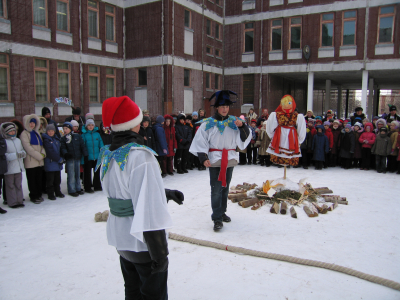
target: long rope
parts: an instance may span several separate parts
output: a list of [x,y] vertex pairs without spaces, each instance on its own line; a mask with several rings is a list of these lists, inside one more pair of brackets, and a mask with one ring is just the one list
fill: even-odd
[[349,275],[388,287],[400,291],[400,283],[380,277],[368,274],[335,264],[331,264],[314,260],[304,259],[286,255],[265,252],[252,250],[240,247],[231,246],[213,242],[184,236],[169,232],[169,238],[175,240],[194,244],[228,251],[253,256],[260,257],[298,264],[309,266],[322,268],[343,273]]

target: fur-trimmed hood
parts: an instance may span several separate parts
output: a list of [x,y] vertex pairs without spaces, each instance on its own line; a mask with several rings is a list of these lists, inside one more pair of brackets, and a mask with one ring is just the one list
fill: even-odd
[[17,137],[19,138],[21,134],[24,130],[24,126],[23,126],[22,122],[16,119],[12,119],[10,122],[14,123],[17,127]]
[[34,129],[35,131],[39,133],[40,124],[40,120],[38,116],[34,114],[30,114],[32,115],[25,115],[23,118],[23,124],[25,128],[28,132],[31,132],[32,130],[29,125],[30,121],[32,118],[36,119],[36,125]]
[[[172,116],[167,114],[165,116],[164,114],[164,118],[165,120],[169,119],[170,121],[170,125],[168,126],[172,128],[174,125],[174,121]],[[164,121],[164,128],[168,127],[166,125]]]
[[40,121],[40,122],[42,125],[41,129],[39,124],[39,133],[41,134],[46,133],[46,128],[48,124],[47,119],[43,117],[39,117]]

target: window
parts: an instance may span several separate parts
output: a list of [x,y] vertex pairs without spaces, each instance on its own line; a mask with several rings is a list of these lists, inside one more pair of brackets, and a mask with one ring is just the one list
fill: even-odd
[[217,23],[215,25],[215,38],[220,40],[221,39],[220,34],[220,27],[221,25]]
[[48,60],[36,59],[34,60],[35,82],[35,100],[38,102],[48,102],[49,100],[49,75],[48,77],[49,71],[49,64]]
[[215,56],[217,57],[221,57],[221,51],[219,49],[215,49]]
[[378,43],[393,43],[393,29],[394,25],[395,7],[393,6],[386,6],[388,7],[383,7],[379,8],[378,35]]
[[333,29],[334,24],[333,23],[334,15],[333,13],[329,13],[327,14],[323,14],[321,17],[321,46],[324,47],[332,47],[333,45]]
[[35,25],[47,27],[47,0],[33,0],[33,24]]
[[215,0],[215,4],[220,5],[220,0]]
[[282,20],[280,19],[278,20],[272,20],[271,23],[271,50],[282,50]]
[[147,86],[147,69],[145,68],[141,68],[139,69],[138,70],[138,85],[141,86]]
[[220,87],[220,83],[219,85],[220,79],[220,78],[219,74],[215,74],[215,85],[214,87],[217,91]]
[[9,76],[9,60],[8,55],[1,53],[0,56],[0,101],[9,101],[10,99],[9,97],[10,93]]
[[244,52],[253,52],[254,50],[254,23],[248,23],[244,24]]
[[114,42],[115,40],[115,29],[114,31],[115,25],[115,9],[114,7],[109,5],[105,5],[106,17],[106,40]]
[[70,64],[67,62],[59,62],[57,63],[58,83],[58,97],[63,97],[70,98]]
[[56,3],[57,24],[57,30],[59,30],[69,32],[69,4],[68,0],[57,0]]
[[301,31],[302,21],[301,17],[290,18],[290,49],[301,49]]
[[185,10],[184,21],[184,26],[188,28],[191,28],[191,12],[187,10]]
[[211,22],[208,18],[206,21],[206,33],[207,35],[211,36]]
[[190,70],[186,69],[184,69],[184,86],[186,87],[190,87],[191,85],[190,74]]
[[89,0],[88,3],[88,33],[90,37],[93,37],[98,38],[98,16],[99,12],[98,5],[97,1],[93,1]]
[[99,67],[95,66],[89,66],[89,101],[92,102],[99,102]]
[[210,46],[206,46],[206,53],[210,55],[212,55],[212,47]]
[[115,97],[115,79],[116,77],[114,68],[106,68],[106,98]]
[[0,0],[0,17],[5,18],[7,18],[7,7],[6,2],[7,4],[6,0]]
[[357,16],[356,11],[345,11],[347,12],[343,12],[343,24],[342,29],[343,27],[342,40],[342,45],[355,45],[356,39],[356,18]]
[[254,100],[254,74],[247,74],[243,75],[243,104],[253,104]]
[[206,77],[205,75],[206,79],[205,80],[206,82],[206,89],[210,89],[211,87],[211,74],[209,73],[205,73]]

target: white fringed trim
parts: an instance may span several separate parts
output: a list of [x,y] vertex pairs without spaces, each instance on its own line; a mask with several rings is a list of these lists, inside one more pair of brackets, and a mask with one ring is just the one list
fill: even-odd
[[135,127],[141,123],[143,118],[142,110],[140,108],[140,112],[139,115],[135,118],[127,122],[119,124],[113,125],[115,124],[111,124],[111,130],[117,132],[122,131],[126,131],[131,129]]

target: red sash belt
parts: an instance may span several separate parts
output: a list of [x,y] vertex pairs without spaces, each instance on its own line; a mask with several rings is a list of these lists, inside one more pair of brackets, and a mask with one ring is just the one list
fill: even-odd
[[222,182],[222,186],[225,187],[226,187],[226,173],[228,162],[228,151],[235,151],[235,149],[221,149],[223,150],[217,149],[209,149],[209,152],[222,151],[221,166],[219,175],[218,180]]
[[272,141],[271,144],[274,149],[275,153],[279,154],[279,149],[281,137],[281,129],[282,127],[290,130],[288,135],[289,141],[289,150],[292,151],[298,151],[299,147],[297,131],[295,127],[291,126],[281,126],[279,125],[275,131],[275,133]]

